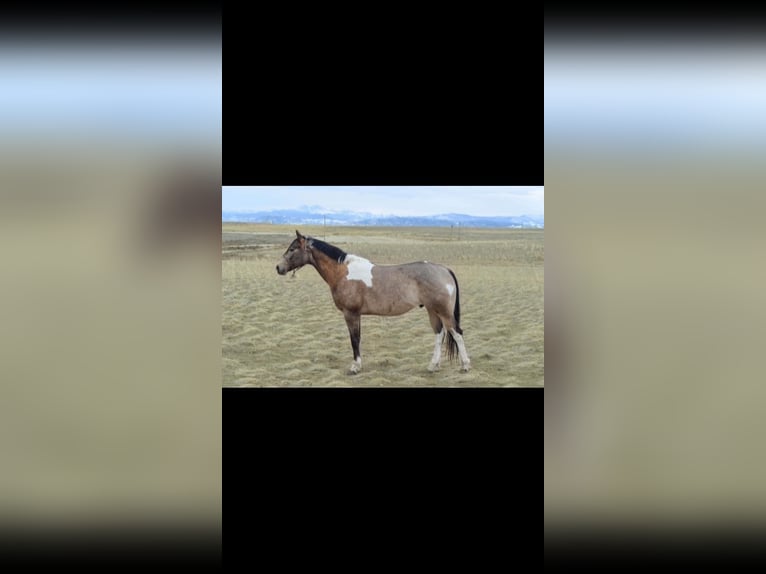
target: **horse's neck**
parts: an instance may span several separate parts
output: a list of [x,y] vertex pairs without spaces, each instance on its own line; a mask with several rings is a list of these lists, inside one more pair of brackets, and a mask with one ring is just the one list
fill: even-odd
[[332,290],[345,274],[342,269],[345,264],[340,263],[318,250],[313,250],[312,252],[314,257],[315,267],[318,272]]

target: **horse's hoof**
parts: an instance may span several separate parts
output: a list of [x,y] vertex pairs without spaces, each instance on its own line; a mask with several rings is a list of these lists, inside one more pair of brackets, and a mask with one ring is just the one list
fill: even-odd
[[440,370],[440,365],[438,364],[433,364],[433,363],[429,365],[428,370],[431,372],[435,372]]
[[462,371],[467,372],[471,369],[471,367],[470,363],[467,363],[462,365]]
[[354,375],[359,373],[360,369],[357,365],[352,365],[349,369],[347,373],[349,375]]

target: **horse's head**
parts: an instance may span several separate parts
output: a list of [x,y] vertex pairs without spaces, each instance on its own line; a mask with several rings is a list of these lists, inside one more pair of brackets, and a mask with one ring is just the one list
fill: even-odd
[[309,248],[309,239],[301,235],[296,229],[296,238],[290,245],[276,266],[276,270],[280,275],[284,275],[290,271],[301,267],[307,264],[311,263],[311,252]]

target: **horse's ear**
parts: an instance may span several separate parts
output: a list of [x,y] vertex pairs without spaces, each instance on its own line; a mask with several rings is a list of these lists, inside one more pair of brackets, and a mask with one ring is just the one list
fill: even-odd
[[302,237],[298,230],[296,230],[296,235],[298,239],[302,238]]

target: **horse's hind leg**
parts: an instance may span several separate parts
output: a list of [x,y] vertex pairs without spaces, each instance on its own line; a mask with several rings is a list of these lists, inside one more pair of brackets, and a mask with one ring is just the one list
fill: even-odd
[[441,355],[442,345],[445,333],[442,323],[438,315],[433,310],[429,309],[428,312],[431,325],[435,333],[435,345],[432,359],[428,369],[433,372],[439,370]]
[[468,356],[462,335],[457,332],[453,327],[450,331],[451,336],[455,340],[457,344],[462,366],[462,370],[467,371],[470,369],[470,360]]
[[452,358],[454,350],[454,345],[456,345],[462,366],[462,370],[467,371],[471,368],[470,360],[468,355],[462,335],[456,330],[454,318],[442,316],[441,319],[445,329],[449,334],[450,341],[448,341],[450,359]]
[[344,312],[344,317],[346,321],[350,336],[354,360],[349,370],[349,374],[357,374],[361,369],[360,339],[361,337],[361,317],[359,314],[350,312]]

